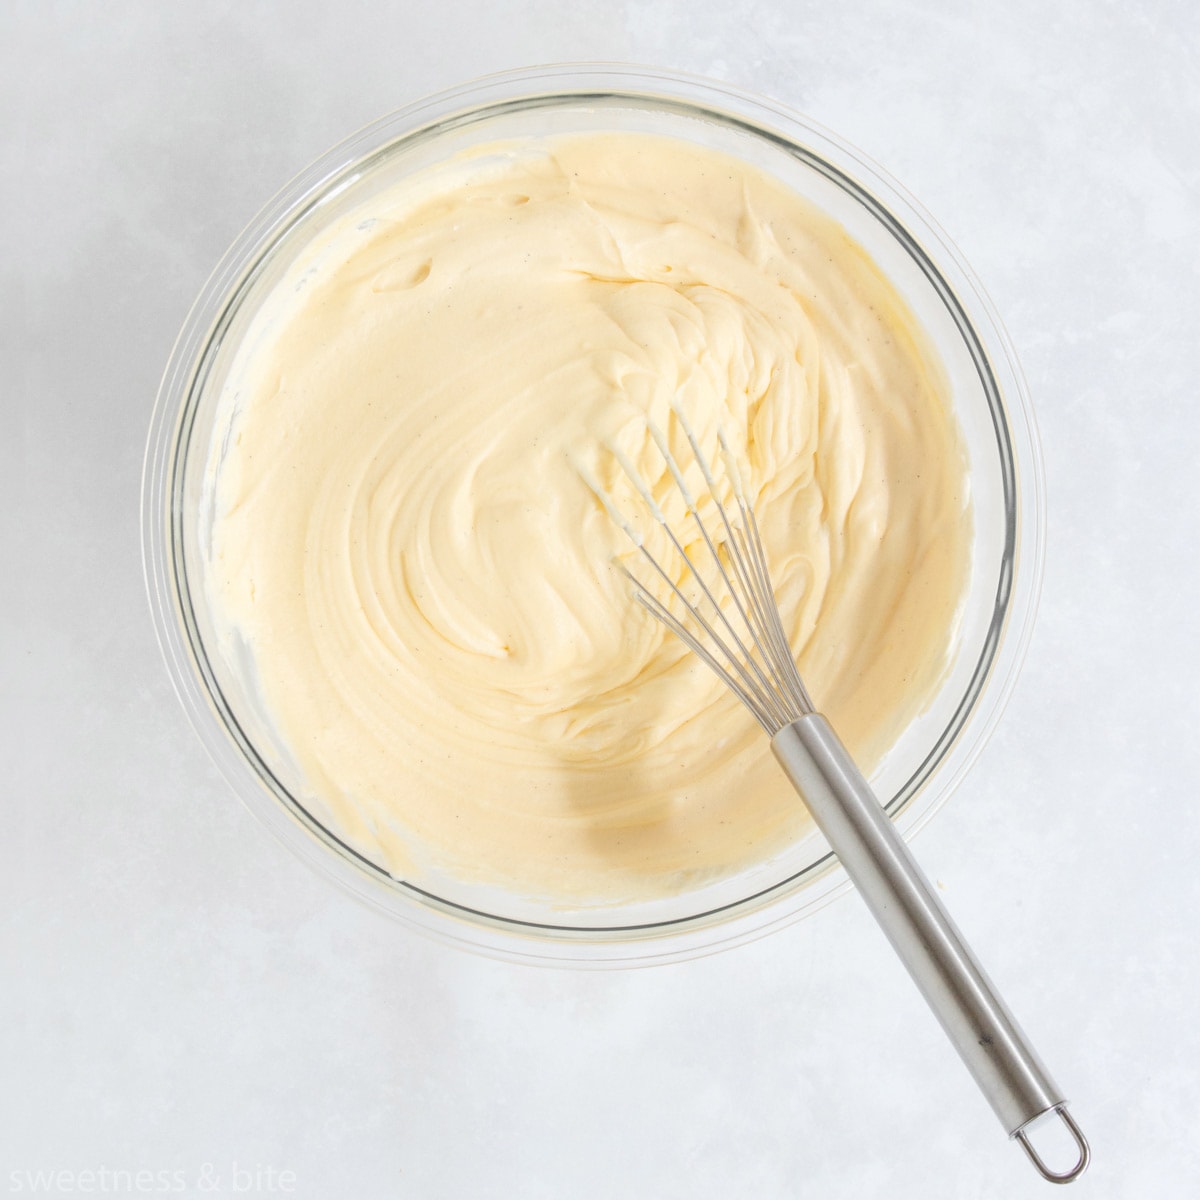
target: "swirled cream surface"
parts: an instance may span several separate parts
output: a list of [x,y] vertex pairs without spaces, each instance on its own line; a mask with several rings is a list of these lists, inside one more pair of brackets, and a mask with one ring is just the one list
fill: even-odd
[[[840,227],[754,167],[685,142],[638,134],[591,134],[492,146],[386,190],[309,245],[263,306],[228,378],[209,462],[213,519],[206,592],[227,655],[248,657],[264,709],[325,822],[367,857],[418,883],[446,875],[573,903],[615,903],[698,887],[780,851],[807,831],[807,815],[772,759],[767,738],[720,681],[634,602],[618,563],[637,556],[581,477],[580,468],[599,479],[634,522],[645,508],[614,460],[614,446],[635,463],[685,541],[696,536],[645,422],[649,416],[687,458],[676,402],[714,459],[719,426],[734,440],[763,536],[782,618],[810,692],[868,772],[927,702],[947,669],[972,545],[965,460],[939,371],[897,295]],[[678,570],[660,529],[646,520],[647,548]]]

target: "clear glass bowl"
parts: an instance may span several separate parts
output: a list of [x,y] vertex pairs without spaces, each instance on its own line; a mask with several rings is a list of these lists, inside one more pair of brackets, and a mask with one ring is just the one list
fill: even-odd
[[975,525],[974,555],[954,666],[928,710],[907,729],[871,781],[906,837],[922,825],[950,794],[983,746],[1011,690],[1030,634],[1041,577],[1044,513],[1040,452],[1028,398],[1012,349],[990,305],[965,263],[919,205],[882,171],[835,136],[794,113],[715,82],[635,68],[561,66],[498,75],[431,97],[378,121],[337,146],[284,188],[233,244],[199,295],[174,348],[158,395],[148,441],[143,482],[143,555],[148,592],[157,632],[176,689],[204,745],[241,798],[291,849],[358,896],[428,934],[505,958],[585,966],[634,965],[694,956],[745,941],[811,913],[850,885],[819,833],[735,876],[671,898],[608,908],[576,909],[451,880],[435,892],[390,876],[313,818],[304,787],[248,685],[246,666],[220,657],[200,582],[207,517],[202,486],[217,398],[240,341],[259,305],[299,251],[320,229],[395,181],[474,144],[511,137],[597,130],[644,131],[679,137],[741,157],[772,174],[830,214],[868,251],[908,304],[943,361],[969,457]]

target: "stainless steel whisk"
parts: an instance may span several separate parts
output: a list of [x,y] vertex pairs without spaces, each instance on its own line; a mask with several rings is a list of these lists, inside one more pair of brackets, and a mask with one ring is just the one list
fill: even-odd
[[[661,429],[648,420],[648,428],[696,526],[711,566],[706,574],[672,528],[635,465],[615,447],[611,451],[681,559],[698,592],[694,601],[646,547],[641,534],[597,481],[583,471],[587,483],[682,608],[678,616],[628,570],[636,600],[691,648],[739,698],[771,738],[771,749],[1010,1136],[1017,1139],[1042,1177],[1058,1184],[1080,1177],[1091,1159],[1087,1140],[1067,1110],[1067,1103],[943,907],[866,780],[828,722],[816,710],[797,669],[776,604],[757,521],[743,486],[737,459],[723,430],[718,436],[733,504],[723,502],[715,475],[684,412],[676,405],[674,410],[717,513],[709,528]],[[1074,1139],[1078,1157],[1071,1168],[1057,1173],[1046,1164],[1028,1138],[1031,1124],[1057,1113]]]

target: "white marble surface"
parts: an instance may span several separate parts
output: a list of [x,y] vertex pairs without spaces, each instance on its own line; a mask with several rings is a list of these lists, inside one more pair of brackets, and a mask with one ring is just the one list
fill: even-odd
[[0,701],[7,832],[0,845],[0,1193],[32,1190],[35,1172],[165,1171],[191,1195],[250,1193],[367,1198],[1016,1198],[1049,1193],[1002,1134],[854,897],[764,942],[701,962],[632,973],[577,974],[494,964],[428,943],[353,903],[286,854],[234,800],[186,724],[158,655],[142,590],[138,527],[140,457],[158,377],[190,301],[238,228],[284,180],[348,131],[423,94],[486,71],[561,59],[627,59],[716,75],[794,105],[862,147],[919,196],[965,252],[1005,318],[1030,382],[1044,437],[1050,509],[1045,595],[1026,670],[998,734],[958,795],[918,840],[916,850],[1066,1088],[1095,1145],[1095,1165],[1076,1193],[1096,1198],[1200,1195],[1198,742],[1197,493],[1200,294],[1200,19],[1191,0],[787,3],[782,0],[490,4],[477,0],[400,4],[3,4],[0,8],[0,523]]

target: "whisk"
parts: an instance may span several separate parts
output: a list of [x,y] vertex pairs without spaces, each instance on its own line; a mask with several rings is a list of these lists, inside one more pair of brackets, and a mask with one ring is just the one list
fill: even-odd
[[[1010,1136],[1017,1139],[1040,1174],[1050,1182],[1066,1183],[1078,1178],[1089,1164],[1090,1150],[1062,1095],[955,926],[863,776],[829,723],[816,711],[793,658],[774,597],[761,535],[741,478],[738,462],[724,430],[717,434],[732,501],[723,502],[718,481],[682,408],[672,407],[715,508],[707,523],[661,428],[648,420],[648,429],[701,537],[692,554],[670,524],[632,461],[614,446],[612,453],[685,566],[682,586],[650,551],[640,533],[596,479],[584,471],[584,479],[669,593],[665,604],[627,567],[636,600],[692,649],[737,696],[769,736],[776,757]],[[1029,1139],[1030,1126],[1056,1113],[1074,1140],[1078,1158],[1068,1170],[1052,1171]]]

